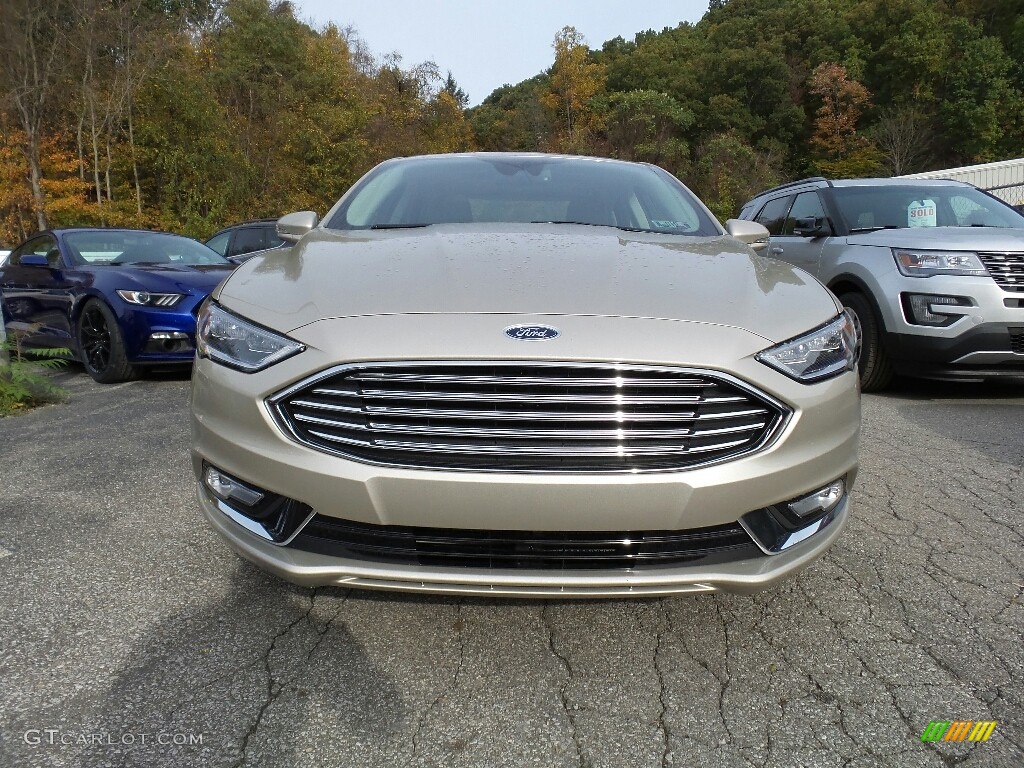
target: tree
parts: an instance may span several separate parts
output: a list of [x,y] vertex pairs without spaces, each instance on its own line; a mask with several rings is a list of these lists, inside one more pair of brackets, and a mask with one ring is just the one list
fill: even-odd
[[458,84],[449,70],[447,76],[441,90],[449,95],[460,110],[465,110],[469,103],[469,97]]
[[809,92],[822,100],[816,114],[815,129],[810,142],[817,151],[817,163],[820,169],[828,175],[843,177],[869,175],[877,169],[879,161],[878,152],[867,138],[857,133],[857,124],[863,108],[869,103],[870,95],[866,88],[858,82],[848,79],[845,67],[835,63],[823,63],[814,70],[809,83]]
[[930,122],[922,110],[911,105],[884,108],[879,118],[869,132],[870,137],[880,152],[887,170],[894,176],[925,170],[930,163],[933,149],[934,133]]
[[550,89],[542,98],[543,103],[554,113],[556,130],[552,148],[560,151],[585,152],[590,144],[591,133],[597,126],[596,114],[588,108],[592,98],[603,90],[605,79],[604,66],[589,61],[589,51],[582,36],[574,27],[566,26],[556,36],[553,44],[555,59],[551,72]]
[[34,217],[39,230],[47,227],[41,153],[46,121],[50,116],[56,90],[64,74],[63,67],[65,60],[60,54],[71,15],[64,0],[52,0],[38,3],[33,0],[8,0],[0,27],[0,73],[21,129],[28,169]]
[[609,154],[624,159],[655,163],[679,174],[686,172],[689,161],[688,145],[681,135],[694,123],[693,114],[669,95],[649,90],[637,90],[626,93],[609,94],[600,103],[603,112],[604,135]]

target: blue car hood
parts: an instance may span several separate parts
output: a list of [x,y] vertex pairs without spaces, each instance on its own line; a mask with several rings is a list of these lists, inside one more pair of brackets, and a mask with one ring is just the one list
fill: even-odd
[[201,291],[208,294],[234,269],[236,265],[191,265],[145,264],[141,263],[122,267],[116,270],[120,278],[126,278],[139,285],[151,289],[162,288],[175,289],[181,292]]

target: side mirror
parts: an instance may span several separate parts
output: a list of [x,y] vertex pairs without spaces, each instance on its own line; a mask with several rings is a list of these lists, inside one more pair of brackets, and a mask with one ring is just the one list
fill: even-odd
[[51,267],[47,257],[43,255],[31,254],[23,254],[19,260],[19,265],[27,267],[42,267],[46,268]]
[[319,216],[314,211],[302,211],[287,214],[278,219],[276,225],[276,230],[278,237],[285,241],[293,244],[297,242],[306,234],[319,224]]
[[830,232],[826,225],[826,220],[822,217],[809,216],[797,219],[794,224],[794,233],[803,237],[814,238],[828,236]]
[[740,219],[730,219],[725,222],[726,232],[733,237],[747,244],[754,250],[759,252],[767,247],[770,234],[767,228],[756,222]]

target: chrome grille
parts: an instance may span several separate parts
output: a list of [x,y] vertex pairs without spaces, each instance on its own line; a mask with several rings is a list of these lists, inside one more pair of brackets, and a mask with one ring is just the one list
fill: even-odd
[[1024,253],[1014,253],[979,253],[980,258],[986,268],[997,284],[1005,290],[1016,292],[1024,292]]
[[721,374],[690,370],[620,365],[535,363],[472,363],[367,364],[337,367],[271,398],[270,406],[284,428],[300,442],[318,450],[372,463],[418,468],[521,472],[627,472],[678,469],[734,458],[764,446],[788,414],[784,407]]

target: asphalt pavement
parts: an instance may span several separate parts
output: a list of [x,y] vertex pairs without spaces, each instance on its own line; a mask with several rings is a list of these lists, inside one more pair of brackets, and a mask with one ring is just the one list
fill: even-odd
[[[890,394],[865,396],[861,467],[852,522],[827,556],[791,581],[753,596],[715,595],[616,601],[491,600],[293,587],[241,561],[208,529],[198,513],[188,455],[187,378],[170,374],[117,386],[96,385],[79,368],[61,376],[71,395],[69,402],[0,420],[0,766],[72,766],[465,767],[850,766],[1021,768],[1024,755],[1024,385],[904,383]],[[995,721],[987,742],[921,741],[934,721]]]

